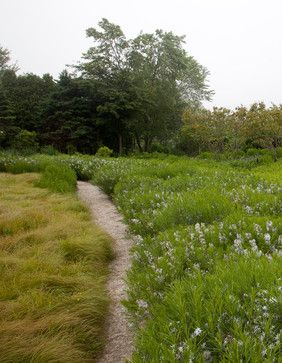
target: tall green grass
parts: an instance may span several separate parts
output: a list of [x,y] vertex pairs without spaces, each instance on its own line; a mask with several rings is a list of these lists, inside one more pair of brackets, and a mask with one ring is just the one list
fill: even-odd
[[59,192],[63,193],[74,192],[76,188],[76,175],[74,171],[68,166],[63,164],[56,164],[54,163],[47,166],[42,173],[39,180],[36,184],[37,187],[47,188],[53,192]]
[[140,362],[208,362],[238,362],[242,359],[246,362],[273,362],[278,361],[280,346],[279,335],[281,328],[280,320],[281,306],[279,302],[278,277],[280,273],[280,261],[276,259],[270,262],[267,258],[260,259],[249,257],[238,257],[228,261],[228,268],[223,260],[217,264],[212,274],[203,274],[199,271],[194,274],[193,278],[176,279],[170,287],[169,285],[163,299],[149,307],[147,321],[138,337],[138,353],[134,353],[133,362]]
[[139,161],[114,160],[111,165],[102,165],[93,181],[113,196],[136,238],[136,244],[132,251],[133,263],[128,275],[128,299],[125,303],[137,332],[136,350],[132,362],[278,362],[281,325],[281,281],[282,207],[281,160],[263,165],[248,163],[253,171],[248,171],[245,163],[221,162],[183,158],[167,158],[160,160],[151,159]]
[[[226,157],[194,158],[162,156],[157,158],[132,158],[102,159],[79,155],[67,156],[60,155],[48,159],[48,163],[62,163],[74,170],[78,178],[90,180],[111,195],[136,237],[136,243],[132,253],[132,265],[128,275],[128,298],[125,303],[136,331],[136,348],[132,362],[278,362],[281,325],[281,284],[282,210],[281,158],[269,159],[269,153],[262,152],[258,155],[248,154]],[[61,246],[66,260],[77,264],[77,256],[91,256],[86,243],[82,253],[80,242],[65,240]],[[36,162],[47,161],[46,157],[35,156]],[[26,231],[34,227],[26,225]],[[13,222],[9,228],[13,230]]]

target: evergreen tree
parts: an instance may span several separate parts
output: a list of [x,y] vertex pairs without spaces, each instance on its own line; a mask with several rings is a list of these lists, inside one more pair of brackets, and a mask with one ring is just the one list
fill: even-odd
[[0,146],[4,148],[5,148],[10,146],[12,141],[15,136],[20,130],[19,128],[15,126],[15,117],[11,105],[2,88],[0,86]]

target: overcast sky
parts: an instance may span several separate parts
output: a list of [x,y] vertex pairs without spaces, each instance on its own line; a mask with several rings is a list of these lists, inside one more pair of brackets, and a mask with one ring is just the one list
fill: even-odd
[[127,37],[134,37],[141,31],[152,32],[156,29],[162,29],[180,35],[186,35],[186,51],[210,71],[209,82],[215,93],[213,100],[208,106],[223,106],[233,108],[241,104],[247,105],[256,101],[264,101],[268,104],[282,102],[282,0],[132,0],[0,0],[0,44],[11,51],[13,60],[17,60],[22,72],[32,72],[37,74],[50,73],[56,77],[66,65],[76,63],[80,58],[81,54],[89,48],[91,41],[85,37],[85,28],[96,27],[99,20],[103,17],[121,26]]

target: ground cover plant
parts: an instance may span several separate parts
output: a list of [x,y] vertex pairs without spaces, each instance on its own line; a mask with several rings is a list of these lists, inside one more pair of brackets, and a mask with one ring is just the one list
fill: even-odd
[[[60,175],[69,176],[72,170],[64,169],[63,174],[58,173],[57,166],[53,167],[45,170],[47,176],[29,173],[18,175],[0,173],[0,344],[0,361],[4,363],[15,362],[87,362],[93,359],[101,350],[103,342],[103,332],[102,327],[107,308],[108,299],[105,290],[105,281],[107,274],[107,265],[112,256],[109,239],[100,229],[93,225],[88,211],[67,188],[58,193],[52,190],[53,183],[49,183],[48,175],[54,171]],[[38,160],[30,160],[24,162],[37,168]],[[69,185],[73,185],[73,174],[71,174]],[[52,192],[42,186],[51,187]],[[41,184],[40,188],[33,185]]]
[[101,166],[93,177],[93,181],[109,192],[108,183],[116,181],[112,195],[137,238],[136,245],[133,250],[133,263],[128,275],[129,298],[126,304],[137,331],[136,349],[132,362],[278,362],[280,353],[281,309],[282,186],[281,181],[282,164],[281,159],[264,165],[248,164],[240,167],[235,163],[171,157],[166,159],[139,161],[129,160],[127,169],[125,160],[116,160],[114,164]]
[[[125,303],[136,331],[136,349],[131,361],[140,362],[278,362],[281,336],[281,255],[282,233],[282,158],[259,159],[256,155],[242,155],[237,159],[232,156],[219,161],[205,157],[193,158],[160,155],[155,157],[115,158],[99,158],[77,155],[70,156],[60,155],[55,157],[36,155],[27,160],[27,164],[46,165],[51,161],[63,164],[74,170],[78,178],[86,180],[91,179],[113,198],[136,237],[136,244],[132,252],[133,262],[128,275],[128,299]],[[1,165],[8,165],[5,159]]]

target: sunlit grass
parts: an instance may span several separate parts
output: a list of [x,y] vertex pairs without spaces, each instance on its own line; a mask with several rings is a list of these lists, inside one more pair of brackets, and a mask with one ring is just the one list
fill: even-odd
[[51,194],[48,190],[34,187],[40,176],[34,174],[24,174],[20,175],[0,174],[0,342],[0,363],[21,362],[85,362],[94,358],[100,352],[103,342],[102,326],[106,314],[108,301],[105,291],[105,281],[107,274],[107,263],[112,256],[109,238],[92,224],[88,211],[73,194]]

